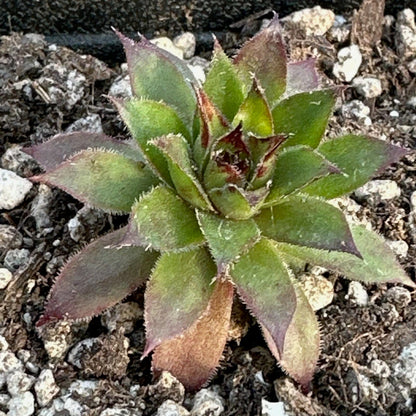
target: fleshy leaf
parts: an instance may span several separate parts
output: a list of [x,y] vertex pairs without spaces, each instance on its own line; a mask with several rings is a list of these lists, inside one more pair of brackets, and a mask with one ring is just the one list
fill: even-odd
[[271,241],[264,238],[257,243],[231,267],[230,273],[237,290],[239,296],[260,324],[266,328],[275,343],[280,354],[283,352],[286,333],[296,308],[296,296],[288,269],[281,259],[279,253]]
[[208,243],[209,248],[219,268],[221,268],[233,261],[256,242],[260,235],[259,230],[255,223],[252,219],[238,221],[225,219],[213,214],[205,212],[197,212],[197,217],[202,231]]
[[162,101],[177,110],[180,117],[188,128],[192,128],[196,104],[196,100],[192,85],[193,84],[197,85],[197,81],[190,70],[184,62],[168,52],[161,49],[154,45],[143,37],[137,43],[118,33],[119,38],[123,44],[125,50],[133,93],[138,98],[144,98],[156,101]]
[[356,280],[371,283],[401,283],[409,286],[415,288],[416,284],[408,277],[397,261],[395,255],[380,236],[376,233],[367,229],[361,225],[351,225],[351,231],[356,245],[363,259],[360,259],[356,256],[346,253],[332,251],[328,251],[296,246],[280,242],[276,242],[276,246],[282,254],[291,256],[313,264],[322,266],[337,272],[352,280]]
[[180,135],[171,134],[154,139],[151,143],[159,149],[164,155],[168,163],[169,170],[172,181],[179,195],[194,206],[203,209],[212,209],[210,202],[202,187],[195,176],[193,167],[189,155],[189,147],[184,137]]
[[123,155],[126,157],[136,161],[144,161],[140,151],[135,144],[130,142],[117,140],[100,133],[80,132],[71,132],[73,133],[59,134],[45,142],[23,149],[23,151],[33,157],[41,165],[43,169],[48,170],[54,169],[67,159],[83,150],[90,149],[110,150]]
[[162,342],[178,335],[190,327],[205,311],[212,293],[211,281],[216,275],[216,267],[211,257],[205,248],[198,248],[191,251],[180,253],[168,253],[162,254],[153,271],[145,292],[145,306],[146,346],[143,355],[145,356]]
[[262,325],[263,334],[271,352],[290,376],[296,380],[305,390],[309,390],[309,386],[313,376],[319,356],[320,347],[319,324],[312,308],[300,287],[294,282],[293,287],[296,293],[296,308],[291,322],[287,330],[284,345],[283,354],[279,354],[277,347],[268,329]]
[[268,26],[244,44],[235,58],[234,63],[245,88],[246,93],[251,89],[253,74],[259,81],[260,85],[264,88],[266,97],[270,106],[273,107],[280,97],[284,92],[286,88],[287,60],[282,35],[282,30],[276,15]]
[[143,153],[147,158],[151,164],[166,182],[171,183],[170,178],[168,164],[160,150],[149,142],[154,138],[170,134],[181,134],[189,140],[189,132],[182,121],[177,114],[174,109],[163,103],[144,99],[131,99],[126,101],[113,100],[121,116],[128,127],[133,137],[138,143]]
[[347,222],[342,212],[333,206],[321,200],[309,197],[294,195],[285,199],[280,203],[269,208],[263,209],[258,216],[254,218],[264,236],[272,238],[278,241],[309,247],[346,252],[359,256],[359,252],[356,247]]
[[163,370],[170,371],[188,390],[196,390],[202,387],[214,373],[215,369],[218,365],[225,346],[230,320],[233,297],[233,286],[231,282],[217,279],[207,309],[195,323],[180,335],[159,345],[155,350],[153,356],[153,370],[156,376]]
[[244,132],[259,137],[267,137],[273,135],[273,121],[270,109],[262,91],[255,77],[253,80],[252,87],[247,96],[241,105],[233,121],[233,125],[235,126],[242,122]]
[[263,188],[252,191],[246,191],[233,184],[228,184],[221,188],[214,188],[208,192],[210,198],[215,207],[227,218],[231,219],[240,220],[248,219],[254,215],[261,205],[266,197],[268,192],[267,188]]
[[116,304],[141,285],[145,283],[158,256],[157,252],[147,251],[141,247],[125,247],[120,249],[110,248],[122,238],[125,229],[120,229],[97,239],[91,243],[69,260],[58,277],[52,289],[44,314],[37,325],[42,325],[52,320],[65,318],[74,319],[79,319],[93,316]]
[[142,245],[149,245],[155,249],[161,251],[179,251],[196,247],[204,242],[204,238],[200,230],[194,211],[188,207],[186,203],[173,192],[165,187],[159,186],[141,197],[139,201],[135,203],[132,209],[132,216],[128,234],[136,233],[136,236],[126,235],[126,241],[137,241]]
[[302,61],[294,62],[289,63],[287,69],[287,84],[286,88],[285,95],[288,96],[302,92],[311,91],[319,87],[319,80],[318,75],[315,68],[316,63],[314,58],[310,58]]
[[244,98],[241,85],[241,81],[238,78],[235,68],[230,60],[226,55],[217,41],[215,39],[214,48],[213,60],[204,85],[204,90],[213,102],[218,108],[227,118],[230,122],[233,119],[238,110],[238,109]]
[[275,133],[286,134],[289,136],[283,147],[293,146],[301,144],[316,148],[319,144],[324,133],[335,102],[335,91],[331,89],[299,93],[291,96],[279,102],[272,112],[274,123]]
[[374,176],[380,173],[390,164],[397,161],[409,152],[405,149],[392,145],[387,142],[363,136],[347,135],[322,143],[317,150],[328,160],[340,168],[343,174],[336,174],[321,178],[306,186],[302,191],[311,195],[321,196],[330,199],[352,191],[361,186]]
[[321,155],[309,147],[303,146],[297,146],[286,149],[279,154],[276,160],[272,185],[268,196],[264,205],[271,205],[277,201],[282,197],[300,189],[318,178],[340,172],[338,168],[332,164]]
[[112,212],[129,212],[135,200],[141,193],[147,191],[159,181],[143,163],[134,161],[114,152],[99,150],[84,150],[74,156],[66,160],[56,168],[45,173],[30,178],[35,181],[59,187],[74,197],[91,206]]

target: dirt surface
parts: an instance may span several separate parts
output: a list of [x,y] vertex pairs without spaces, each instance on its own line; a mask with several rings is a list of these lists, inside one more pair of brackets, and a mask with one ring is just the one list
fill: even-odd
[[[69,256],[100,234],[118,227],[126,222],[126,216],[112,216],[88,209],[62,191],[34,185],[20,205],[0,213],[0,267],[8,267],[13,274],[12,280],[0,294],[0,333],[9,345],[0,349],[15,354],[24,365],[26,374],[36,380],[44,369],[51,369],[58,389],[45,405],[36,390],[29,388],[36,398],[32,414],[49,415],[141,415],[166,414],[159,407],[169,399],[183,407],[183,413],[193,408],[192,415],[260,415],[265,412],[265,401],[285,403],[287,415],[414,415],[416,411],[416,353],[411,354],[409,348],[416,340],[416,294],[392,285],[370,285],[362,287],[369,300],[362,305],[351,295],[349,281],[324,270],[319,271],[334,284],[334,298],[332,304],[317,312],[321,323],[322,353],[310,394],[305,396],[279,369],[264,342],[258,328],[241,305],[236,305],[233,339],[227,345],[221,367],[207,387],[223,407],[223,412],[197,410],[195,394],[185,393],[178,383],[170,379],[153,384],[149,359],[139,360],[144,344],[143,313],[143,296],[140,290],[104,316],[77,323],[62,322],[39,330],[35,327],[56,274]],[[3,37],[0,47],[0,145],[1,167],[26,178],[41,171],[34,161],[11,149],[40,142],[58,132],[64,131],[76,121],[88,117],[99,118],[104,133],[121,138],[128,137],[115,111],[104,96],[121,71],[120,67],[110,68],[93,57],[83,57],[67,49],[49,45],[39,36],[15,36]],[[394,40],[395,26],[384,26],[383,38],[373,50],[364,53],[358,75],[379,78],[384,92],[376,98],[364,98],[347,82],[328,132],[335,136],[346,132],[363,133],[399,144],[411,150],[400,162],[386,171],[379,179],[393,180],[401,190],[399,197],[384,200],[378,193],[363,198],[354,194],[344,202],[347,210],[353,205],[357,219],[368,222],[389,240],[405,242],[409,250],[398,259],[414,281],[416,244],[414,193],[416,189],[415,167],[416,151],[415,108],[408,100],[416,95],[415,75],[409,63],[415,58],[398,54]],[[338,40],[329,34],[322,36],[306,36],[303,31],[288,27],[286,35],[292,59],[315,56],[325,82],[343,84],[332,73],[338,49],[349,44],[348,39]],[[342,104],[358,99],[370,109],[371,125],[346,114]],[[7,374],[0,371],[0,415],[11,408],[6,395],[11,394]],[[230,37],[227,50],[230,54],[261,21],[256,21],[254,26]],[[69,410],[69,398],[79,404],[78,410]],[[20,260],[10,261],[10,250],[15,250]],[[85,394],[86,381],[94,384]],[[74,387],[74,383],[82,383],[83,389]]]

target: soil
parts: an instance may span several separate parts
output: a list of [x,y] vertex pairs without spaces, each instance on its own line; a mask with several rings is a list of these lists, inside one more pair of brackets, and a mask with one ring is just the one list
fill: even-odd
[[[100,234],[126,223],[127,217],[84,211],[82,204],[58,189],[51,189],[47,201],[48,227],[40,226],[33,211],[41,191],[36,184],[19,207],[1,211],[0,224],[14,227],[23,238],[17,246],[5,248],[0,255],[0,264],[10,248],[27,248],[30,257],[14,271],[12,282],[0,294],[0,332],[6,339],[12,352],[28,351],[29,361],[37,366],[36,375],[42,369],[51,368],[58,386],[63,389],[76,380],[98,380],[98,388],[89,396],[76,398],[89,409],[84,414],[98,415],[109,407],[136,408],[144,415],[153,415],[167,398],[175,400],[177,388],[156,394],[148,359],[140,360],[145,338],[142,317],[139,312],[130,331],[124,333],[117,325],[112,332],[99,316],[85,322],[52,325],[41,331],[34,326],[41,314],[48,292],[59,269],[69,256]],[[408,385],[392,373],[404,348],[416,340],[416,294],[411,292],[412,303],[390,295],[392,285],[369,285],[365,287],[370,299],[366,306],[357,306],[348,296],[349,281],[326,271],[324,275],[334,283],[334,302],[317,313],[321,324],[322,352],[310,394],[304,396],[278,367],[263,341],[260,331],[241,305],[237,305],[235,314],[241,334],[227,344],[222,365],[208,385],[223,398],[224,415],[261,415],[262,398],[270,402],[283,401],[292,415],[415,415],[416,408],[415,386]],[[121,71],[118,66],[110,68],[93,57],[83,57],[68,49],[48,45],[41,37],[14,35],[2,38],[0,49],[0,156],[16,145],[25,146],[43,141],[54,134],[65,130],[75,121],[93,114],[100,116],[104,133],[120,138],[128,136],[105,94]],[[388,239],[405,241],[409,248],[407,255],[398,259],[411,277],[415,281],[416,236],[412,224],[410,198],[416,188],[414,170],[416,142],[415,110],[407,105],[408,98],[416,94],[415,78],[404,59],[396,54],[391,32],[385,31],[381,42],[364,56],[359,75],[371,74],[382,81],[383,95],[374,99],[362,99],[352,87],[344,89],[342,99],[345,103],[358,98],[371,108],[371,127],[347,117],[339,109],[331,119],[329,133],[335,135],[347,132],[361,133],[384,138],[413,150],[378,179],[393,179],[401,189],[401,195],[393,200],[368,199],[359,201],[358,216],[371,222],[373,227]],[[340,83],[331,73],[338,49],[346,45],[324,36],[305,36],[303,32],[292,29],[286,34],[293,59],[313,55],[318,57],[317,64],[331,83]],[[92,338],[100,340],[82,359],[79,366],[72,364],[66,351],[83,340]],[[20,176],[28,177],[40,171],[38,166],[29,160],[18,164],[15,169]],[[247,29],[228,37],[227,51],[231,54],[252,30]],[[80,86],[71,90],[61,77],[71,71],[83,81]],[[77,215],[82,226],[79,237],[74,240],[67,223]],[[59,338],[64,346],[61,352],[46,351],[47,343]],[[143,307],[143,296],[140,290],[124,301]],[[43,94],[47,81],[55,84],[57,93],[54,97]],[[194,395],[186,392],[184,406],[190,408]],[[387,374],[377,370],[376,363],[386,364]],[[79,97],[73,104],[68,105],[69,97]],[[137,392],[132,395],[132,386],[139,386]],[[390,116],[394,109],[401,117]],[[8,410],[0,402],[0,412]],[[65,68],[64,75],[56,67]],[[0,394],[7,392],[4,385]]]

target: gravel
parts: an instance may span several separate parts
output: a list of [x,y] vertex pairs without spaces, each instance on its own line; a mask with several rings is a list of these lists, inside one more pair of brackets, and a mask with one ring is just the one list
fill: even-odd
[[333,68],[333,75],[341,81],[346,82],[350,82],[357,74],[362,62],[362,56],[359,48],[356,44],[340,49],[337,56],[338,60],[335,64]]
[[31,189],[33,185],[29,180],[21,177],[9,170],[4,169],[0,168],[0,209],[5,209],[10,210],[16,207],[21,204]]

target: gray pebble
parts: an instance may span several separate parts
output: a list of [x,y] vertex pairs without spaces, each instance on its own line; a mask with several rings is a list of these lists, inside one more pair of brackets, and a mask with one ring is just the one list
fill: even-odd
[[16,249],[12,250],[9,250],[6,254],[4,261],[4,266],[11,271],[14,271],[19,269],[20,268],[26,266],[29,261],[30,255],[30,251],[26,249]]
[[32,393],[27,391],[21,394],[14,397],[9,401],[8,405],[9,409],[8,416],[31,416],[35,412],[34,403],[34,397]]
[[47,406],[54,397],[58,394],[60,389],[56,384],[52,371],[49,369],[42,370],[34,387],[35,392],[37,401],[40,406],[43,407]]
[[[155,416],[187,416],[190,414],[184,407],[169,399],[162,403],[163,404],[159,407],[157,412]],[[212,415],[209,413],[205,414],[208,415]]]
[[25,392],[31,389],[33,385],[35,380],[33,376],[29,376],[23,371],[19,369],[8,374],[7,379],[7,388],[10,395],[14,397],[20,395]]
[[74,122],[64,131],[68,132],[66,133],[78,131],[83,131],[95,133],[103,133],[103,129],[101,119],[98,114],[91,114],[87,116],[79,119]]
[[357,90],[358,93],[366,98],[374,98],[380,96],[382,93],[382,87],[381,82],[379,79],[372,77],[355,77],[352,83],[353,87]]
[[21,204],[31,189],[33,185],[30,181],[17,175],[13,172],[9,170],[0,169],[0,209],[7,209],[9,210],[14,208]]
[[38,231],[41,231],[52,226],[52,222],[50,216],[49,207],[53,199],[53,195],[52,191],[48,186],[44,184],[40,184],[38,189],[38,193],[32,202],[30,211],[36,223],[36,227]]
[[0,251],[13,249],[20,248],[23,242],[23,238],[20,232],[14,227],[10,225],[4,224],[0,224]]
[[394,199],[400,196],[401,192],[400,188],[395,181],[391,180],[373,180],[368,182],[354,192],[355,196],[360,200],[366,200],[371,203],[376,203],[379,201],[386,201]]
[[219,416],[224,410],[223,400],[217,392],[212,389],[202,389],[195,395],[194,399],[194,403],[193,407],[191,411],[191,416],[203,416],[208,414],[212,416]]

